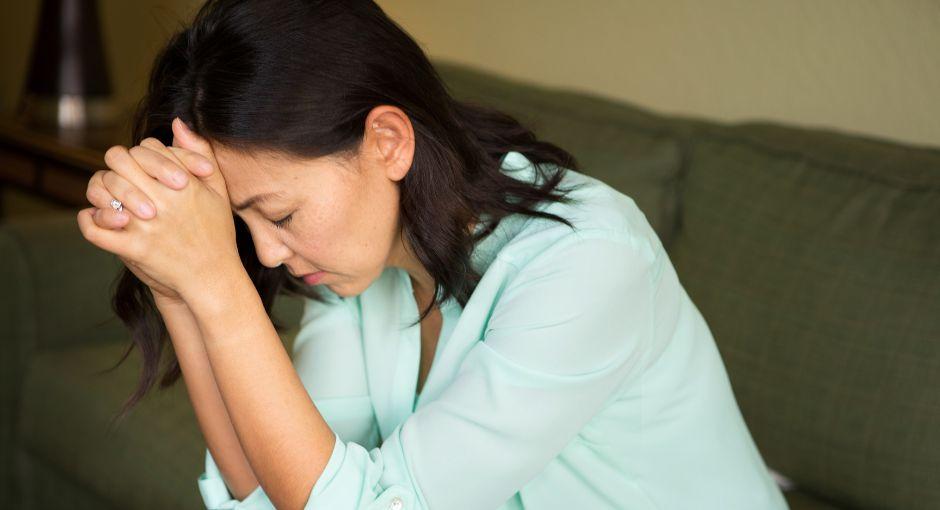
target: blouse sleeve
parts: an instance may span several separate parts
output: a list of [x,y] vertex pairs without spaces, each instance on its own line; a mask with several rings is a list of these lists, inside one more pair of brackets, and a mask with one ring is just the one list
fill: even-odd
[[[320,413],[339,439],[371,447],[377,446],[380,438],[366,382],[358,317],[353,301],[343,299],[325,287],[317,287],[326,302],[305,299],[298,332],[292,347],[292,363]],[[198,487],[207,509],[235,509],[250,510],[275,508],[260,485],[242,501],[234,499],[225,483],[210,451],[205,449],[205,471],[198,479]]]
[[[304,510],[328,509],[405,510],[498,508],[550,463],[614,394],[617,388],[638,373],[652,337],[654,251],[644,242],[612,236],[590,236],[576,231],[524,263],[505,287],[494,308],[481,342],[475,343],[447,389],[396,427],[380,446],[369,448],[355,442],[338,440],[324,472],[313,487]],[[238,508],[272,508],[264,506],[247,506]]]

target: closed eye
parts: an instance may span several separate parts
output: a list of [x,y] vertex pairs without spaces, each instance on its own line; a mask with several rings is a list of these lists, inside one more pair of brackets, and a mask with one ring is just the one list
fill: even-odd
[[279,220],[274,221],[272,222],[275,226],[277,228],[282,228],[287,225],[290,221],[292,217],[292,214],[290,214],[285,217]]

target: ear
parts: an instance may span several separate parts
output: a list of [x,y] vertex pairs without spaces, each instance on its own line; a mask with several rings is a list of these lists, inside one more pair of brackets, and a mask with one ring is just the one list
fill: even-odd
[[366,119],[363,141],[363,150],[381,166],[390,180],[399,181],[405,176],[412,166],[415,145],[414,132],[410,119],[401,109],[390,105],[381,105],[372,109]]

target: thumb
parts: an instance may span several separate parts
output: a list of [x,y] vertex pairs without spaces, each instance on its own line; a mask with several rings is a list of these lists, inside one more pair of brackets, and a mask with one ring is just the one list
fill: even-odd
[[174,137],[172,145],[190,150],[210,159],[214,159],[212,148],[207,140],[194,132],[178,117],[174,117],[172,124],[172,130]]
[[208,174],[199,176],[201,180],[222,196],[228,197],[224,179],[221,174],[214,152],[210,143],[206,139],[192,131],[179,117],[175,117],[172,122],[172,131],[174,136],[172,146],[187,150],[203,156],[212,164],[213,168]]

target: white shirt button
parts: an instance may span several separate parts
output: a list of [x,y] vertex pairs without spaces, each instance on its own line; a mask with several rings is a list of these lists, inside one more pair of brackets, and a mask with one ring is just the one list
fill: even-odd
[[404,504],[401,498],[396,496],[390,501],[389,506],[388,505],[389,510],[401,510],[404,506]]

